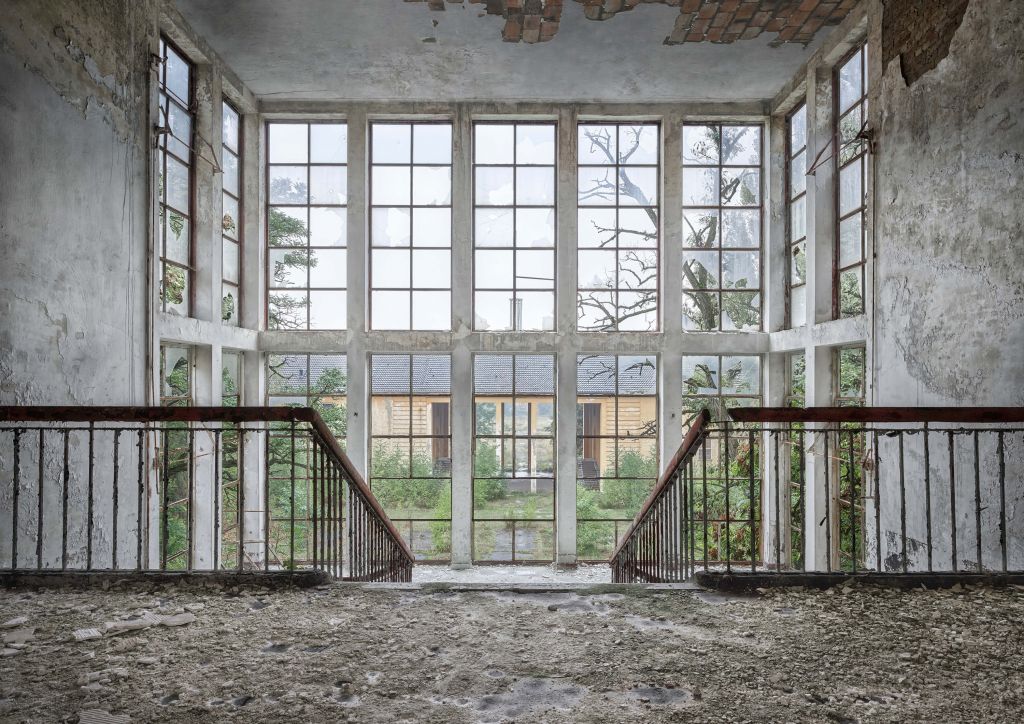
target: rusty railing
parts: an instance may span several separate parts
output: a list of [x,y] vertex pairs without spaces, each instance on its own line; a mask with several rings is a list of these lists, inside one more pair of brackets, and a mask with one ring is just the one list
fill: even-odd
[[790,572],[920,574],[995,574],[1024,572],[1024,426],[1024,408],[838,408],[738,408],[729,410],[730,420],[710,422],[706,410],[695,419],[682,445],[609,560],[615,582],[682,582],[698,572]]
[[0,571],[276,571],[321,570],[338,579],[365,581],[409,581],[414,556],[320,415],[311,408],[255,407],[0,407],[0,532]]

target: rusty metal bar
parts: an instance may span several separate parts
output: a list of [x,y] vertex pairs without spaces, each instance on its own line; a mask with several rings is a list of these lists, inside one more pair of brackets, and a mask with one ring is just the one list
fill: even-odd
[[214,431],[214,512],[212,520],[213,546],[213,562],[212,566],[214,570],[220,570],[220,554],[223,541],[223,526],[221,522],[222,496],[223,483],[222,478],[222,446],[221,429],[219,428]]
[[118,538],[117,534],[118,528],[119,481],[119,437],[122,430],[119,429],[114,431],[113,447],[113,467],[112,490],[112,570],[118,570],[118,559],[117,555],[118,543]]
[[976,429],[973,433],[973,454],[975,489],[975,513],[976,535],[976,544],[977,572],[981,573],[983,569],[982,546],[981,509],[980,474],[979,451],[979,433]]
[[952,569],[955,573],[959,570],[957,556],[956,487],[955,460],[955,440],[953,431],[948,431],[948,457],[950,489],[951,548]]
[[[748,431],[749,478],[749,493],[748,508],[749,530],[751,545],[751,572],[756,572],[758,552],[760,545],[759,538],[755,533],[755,509],[756,505],[755,488],[755,466],[754,462],[755,436],[753,429]],[[758,460],[758,468],[760,464],[760,460]]]
[[824,520],[826,540],[826,571],[832,573],[833,550],[832,552],[832,521],[831,510],[832,488],[830,480],[830,470],[832,466],[832,462],[829,453],[829,430],[823,431],[824,447],[823,463],[824,475],[824,496],[825,516]]
[[12,541],[11,568],[15,571],[18,567],[18,528],[20,485],[20,440],[22,432],[19,430],[15,430],[13,440],[13,486],[12,509]]
[[1024,407],[818,407],[806,408],[784,407],[743,407],[728,409],[729,418],[737,422],[807,422],[840,423],[845,422],[878,423],[927,422],[992,423],[1011,423],[1024,422]]
[[68,547],[68,514],[69,492],[70,477],[69,458],[69,437],[70,431],[66,429],[63,432],[63,471],[62,494],[62,542],[61,569],[65,571],[67,567]]
[[[136,570],[141,571],[143,567],[143,558],[144,534],[143,525],[145,505],[145,485],[144,481],[145,459],[144,448],[145,430],[141,429],[137,431],[137,453],[138,457],[137,466],[137,521],[136,525],[137,531],[137,545]],[[65,433],[65,460],[66,458],[66,447],[67,437]]]
[[[38,496],[36,546],[37,569],[43,569],[43,561],[42,557],[43,547],[44,490],[44,455],[45,451],[44,430],[40,428],[39,432],[38,449]],[[115,551],[116,549],[116,506],[115,508]]]
[[927,421],[923,427],[923,446],[926,522],[927,568],[928,572],[933,572],[933,554],[932,521],[931,483],[930,466],[930,433]]
[[899,432],[898,437],[899,484],[900,492],[900,511],[902,572],[906,573],[908,569],[907,548],[906,503],[905,476],[904,437],[903,433]]
[[95,465],[94,452],[94,422],[90,422],[88,434],[88,465],[87,532],[86,548],[87,554],[87,570],[93,570],[92,559],[92,555],[94,520],[94,469]]
[[1007,532],[1006,527],[1006,505],[1005,472],[1004,433],[999,431],[997,438],[998,475],[999,483],[1000,509],[999,538],[1001,553],[1002,572],[1008,572]]

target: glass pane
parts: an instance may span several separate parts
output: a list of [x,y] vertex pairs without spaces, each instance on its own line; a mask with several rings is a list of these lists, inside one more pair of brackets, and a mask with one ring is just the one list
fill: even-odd
[[412,252],[413,261],[412,284],[413,288],[423,288],[446,289],[451,286],[451,255],[449,250],[417,249]]
[[577,312],[578,316],[577,325],[580,331],[601,331],[615,328],[618,317],[615,302],[615,294],[611,292],[603,292],[589,291],[577,293]]
[[805,302],[806,296],[806,287],[800,286],[792,289],[791,294],[790,325],[795,328],[806,325],[806,306]]
[[169,156],[165,156],[166,164],[166,175],[164,179],[166,186],[166,203],[184,213],[190,210],[190,183],[188,167]]
[[642,292],[621,292],[618,296],[618,329],[628,331],[654,331],[657,326],[657,292],[653,290]]
[[614,244],[616,239],[616,219],[617,213],[615,209],[580,209],[578,213],[578,247],[601,247]]
[[616,288],[616,251],[606,251],[580,250],[578,254],[578,288]]
[[269,246],[274,247],[290,247],[305,246],[308,242],[307,219],[307,208],[269,208]]
[[410,251],[402,249],[373,249],[371,253],[372,275],[372,288],[407,288],[410,284]]
[[308,298],[306,292],[294,292],[278,291],[268,294],[268,328],[278,330],[304,329],[307,325],[307,316]]
[[238,143],[240,135],[240,118],[238,114],[231,106],[226,103],[222,103],[222,141],[225,146],[236,153],[238,153],[239,149]]
[[347,124],[340,124],[315,123],[310,125],[311,148],[310,153],[310,161],[314,163],[330,163],[345,164],[347,160]]
[[760,394],[760,358],[756,356],[723,356],[722,361],[721,393],[726,394],[746,394],[755,395]]
[[843,268],[862,261],[862,214],[855,214],[839,223],[839,267]]
[[237,244],[226,240],[223,244],[222,255],[222,263],[223,279],[230,282],[237,284],[239,280],[239,248]]
[[541,167],[539,168],[518,168],[516,172],[516,203],[523,205],[552,205],[554,201],[554,169],[549,167]]
[[631,168],[619,170],[619,204],[624,205],[652,206],[658,203],[658,173],[656,168]]
[[187,218],[171,209],[165,209],[166,220],[164,236],[166,245],[165,257],[184,265],[188,264],[190,260],[190,254],[189,245],[190,237],[189,222]]
[[478,167],[475,171],[475,203],[479,205],[504,206],[511,205],[514,199],[513,186],[513,169],[509,167]]
[[683,329],[690,331],[710,331],[718,329],[719,323],[719,299],[716,293],[684,293],[682,302],[683,310]]
[[524,124],[516,126],[516,164],[555,164],[555,126],[548,124],[543,125]]
[[269,201],[273,204],[308,204],[307,166],[272,166],[268,169],[269,181]]
[[657,211],[653,209],[622,208],[618,212],[618,245],[625,247],[642,247],[653,248],[657,246],[658,236]]
[[723,210],[722,216],[723,247],[760,248],[761,215],[760,210]]
[[222,181],[223,189],[236,197],[240,196],[239,191],[238,157],[229,151],[225,151],[222,155],[222,161],[223,179]]
[[451,167],[418,167],[413,168],[413,204],[425,206],[442,206],[451,204]]
[[482,123],[474,125],[475,137],[474,150],[476,164],[510,164],[514,162],[513,152],[514,136],[514,125]]
[[760,288],[760,256],[758,252],[745,252],[723,252],[722,257],[722,283],[724,288]]
[[790,153],[797,151],[806,145],[806,120],[807,116],[806,109],[806,105],[802,105],[790,118]]
[[864,310],[863,288],[862,281],[863,267],[856,267],[840,274],[840,308],[841,316],[848,316],[862,314]]
[[371,171],[372,181],[371,185],[372,205],[376,206],[385,205],[409,205],[411,198],[411,175],[409,167],[374,166]]
[[806,197],[803,197],[790,205],[790,242],[806,237]]
[[343,205],[347,202],[347,183],[346,166],[315,166],[310,168],[310,204]]
[[371,302],[372,308],[371,325],[374,330],[402,329],[410,329],[410,293],[406,291],[372,291],[371,296]]
[[619,138],[618,159],[620,164],[638,164],[657,165],[659,156],[658,127],[653,124],[632,126],[624,125],[619,127]]
[[613,164],[617,156],[617,128],[613,125],[599,125],[586,124],[578,126],[578,164]]
[[284,249],[270,248],[269,253],[270,288],[295,287],[307,287],[308,253],[305,249]]
[[715,165],[719,163],[720,132],[717,126],[692,126],[688,125],[683,127],[683,165]]
[[719,168],[683,168],[683,206],[717,206],[719,202]]
[[440,246],[449,247],[451,243],[451,210],[447,208],[415,208],[413,212],[413,246]]
[[346,328],[347,306],[345,291],[309,291],[309,329],[341,330]]
[[650,250],[619,250],[618,255],[618,287],[624,289],[656,289],[658,280],[657,268],[658,256],[656,251]]
[[759,293],[735,292],[723,292],[722,297],[723,316],[722,321],[722,330],[727,331],[744,331],[757,330],[760,326],[760,297]]
[[498,331],[511,329],[513,298],[509,292],[477,292],[474,296],[474,328],[483,331]]
[[515,215],[517,246],[522,247],[553,247],[555,236],[555,213],[553,209],[517,209]]
[[410,210],[405,208],[374,208],[371,212],[371,227],[372,245],[377,246],[409,246],[410,240]]
[[685,251],[683,258],[683,288],[688,289],[717,289],[719,285],[719,253],[715,251]]
[[719,371],[719,360],[717,356],[684,356],[682,360],[682,369],[683,391],[684,395],[706,395],[718,393],[720,384]]
[[171,314],[182,316],[188,316],[190,293],[190,275],[186,270],[176,266],[165,264],[164,269],[163,282],[161,291],[165,311]]
[[582,206],[607,206],[616,204],[616,194],[617,180],[614,168],[586,167],[578,169],[578,203]]
[[269,163],[308,163],[308,124],[278,123],[270,123],[269,128]]
[[310,246],[345,246],[347,237],[347,219],[345,210],[336,208],[311,208],[309,212],[310,218]]
[[240,219],[239,214],[238,201],[227,194],[222,194],[222,219],[221,221],[222,233],[225,237],[237,240],[239,233],[238,227]]
[[309,251],[310,263],[310,286],[322,288],[344,288],[346,285],[347,251],[343,249],[331,250],[320,249]]
[[554,331],[554,292],[517,292],[516,297],[517,329],[528,331]]
[[517,289],[551,289],[554,285],[554,250],[527,250],[515,252],[515,285]]
[[390,163],[411,163],[411,126],[407,124],[398,124],[376,123],[371,126],[372,144],[372,160],[373,164]]
[[722,144],[721,148],[722,164],[727,165],[761,165],[761,126],[723,126],[722,131]]
[[863,94],[863,83],[861,63],[861,51],[857,51],[840,69],[839,76],[839,87],[840,113],[846,110],[858,100]]
[[475,254],[475,272],[476,278],[475,285],[476,289],[513,289],[513,261],[514,257],[512,251],[483,251],[477,250]]
[[428,292],[418,291],[412,293],[412,330],[451,330],[451,294],[447,291]]
[[757,206],[760,202],[760,170],[754,168],[736,169],[723,167],[721,185],[722,204],[729,206]]
[[805,246],[806,242],[801,242],[791,247],[791,263],[790,276],[791,284],[796,285],[802,285],[806,280],[806,255]]
[[685,211],[683,217],[683,247],[700,248],[719,246],[719,212],[715,210],[701,210],[699,211]]
[[477,208],[475,212],[475,245],[480,246],[513,246],[514,218],[512,209],[493,209],[489,208],[481,209]]
[[839,198],[840,216],[845,215],[862,205],[863,201],[861,191],[861,162],[857,161],[841,169],[839,173],[840,192]]
[[451,164],[452,135],[452,128],[450,124],[416,124],[413,128],[413,162],[417,164]]
[[802,151],[790,161],[790,198],[795,197],[805,192],[806,188],[806,152]]

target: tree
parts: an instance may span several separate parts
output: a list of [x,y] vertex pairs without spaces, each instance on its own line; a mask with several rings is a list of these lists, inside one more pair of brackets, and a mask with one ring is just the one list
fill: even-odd
[[[316,265],[317,261],[308,248],[308,228],[306,224],[278,208],[270,207],[268,215],[268,236],[270,249],[283,248],[288,249],[281,257],[274,260],[271,268],[272,286],[277,287],[286,286],[291,275],[297,271],[302,278],[306,280],[308,270]],[[308,297],[299,297],[282,290],[268,290],[268,328],[283,330],[305,329],[307,324]],[[270,197],[304,204],[308,198],[306,184],[279,177],[271,182]]]

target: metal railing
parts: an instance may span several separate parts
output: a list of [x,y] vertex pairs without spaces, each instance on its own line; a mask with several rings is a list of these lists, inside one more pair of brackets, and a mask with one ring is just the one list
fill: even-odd
[[0,571],[323,571],[338,579],[364,581],[409,581],[413,555],[319,414],[311,408],[251,407],[0,407]]
[[992,574],[1024,572],[1024,425],[1024,408],[738,408],[729,410],[730,420],[712,422],[706,410],[696,417],[682,444],[609,560],[615,582],[681,582],[700,572],[786,573]]

